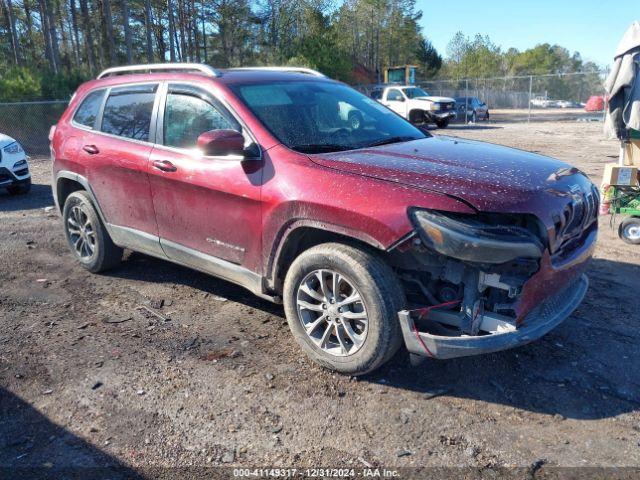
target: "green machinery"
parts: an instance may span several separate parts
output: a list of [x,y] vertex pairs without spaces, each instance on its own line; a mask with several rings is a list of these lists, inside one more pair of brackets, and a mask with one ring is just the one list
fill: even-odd
[[[640,187],[636,186],[613,186],[605,193],[605,201],[610,201],[610,212],[613,216],[612,221],[617,214],[627,215],[620,224],[618,230],[618,234],[621,239],[627,243],[634,244],[640,244]],[[640,131],[631,130],[631,140],[640,140]]]

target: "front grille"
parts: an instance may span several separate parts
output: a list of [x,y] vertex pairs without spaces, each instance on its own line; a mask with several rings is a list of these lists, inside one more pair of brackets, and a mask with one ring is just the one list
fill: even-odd
[[441,103],[441,109],[444,111],[446,111],[454,109],[454,105],[456,104],[449,102],[445,102],[447,103]]

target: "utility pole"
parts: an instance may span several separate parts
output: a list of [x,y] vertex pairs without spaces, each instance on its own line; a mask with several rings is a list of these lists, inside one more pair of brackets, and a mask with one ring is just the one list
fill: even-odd
[[468,123],[468,101],[469,103],[468,94],[468,79],[465,79],[465,125],[469,124]]
[[530,123],[531,117],[532,103],[531,105],[532,97],[532,89],[533,77],[531,74],[529,77],[529,95],[528,114],[528,123]]

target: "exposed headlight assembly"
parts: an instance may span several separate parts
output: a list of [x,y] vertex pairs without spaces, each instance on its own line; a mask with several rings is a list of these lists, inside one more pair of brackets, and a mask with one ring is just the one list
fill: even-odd
[[525,227],[507,223],[501,223],[499,214],[490,222],[477,216],[430,210],[412,209],[409,214],[424,244],[442,255],[465,261],[480,263],[500,264],[519,258],[541,258],[544,248],[539,238]]
[[23,153],[24,151],[20,144],[17,142],[15,142],[11,144],[5,147],[4,147],[3,151],[7,153],[8,154],[14,154]]

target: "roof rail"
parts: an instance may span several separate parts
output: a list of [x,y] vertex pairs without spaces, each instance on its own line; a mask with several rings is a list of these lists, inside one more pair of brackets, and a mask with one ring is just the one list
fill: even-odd
[[132,65],[108,68],[100,73],[96,78],[99,79],[110,76],[139,72],[141,73],[183,71],[190,71],[202,73],[208,76],[216,77],[220,75],[218,71],[208,65],[196,63],[158,63],[156,64],[148,64]]
[[234,71],[242,70],[275,71],[297,73],[302,73],[327,78],[324,74],[312,69],[303,67],[277,66],[268,66],[264,67],[239,67],[227,69]]

